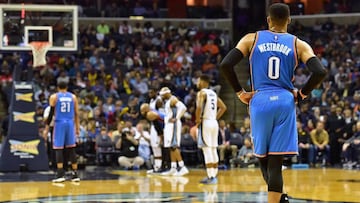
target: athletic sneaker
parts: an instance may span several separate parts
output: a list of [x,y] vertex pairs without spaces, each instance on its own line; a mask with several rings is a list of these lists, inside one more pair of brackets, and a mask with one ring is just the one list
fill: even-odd
[[289,199],[287,195],[288,194],[282,194],[281,196],[280,203],[289,203]]
[[58,170],[55,176],[55,179],[52,180],[53,183],[60,183],[65,181],[66,180],[65,177],[65,172],[63,170],[59,170],[59,172]]
[[169,170],[161,173],[161,175],[165,175],[166,177],[166,175],[171,176],[176,174],[177,172],[178,171],[174,168],[172,168]]
[[199,182],[202,184],[207,184],[209,182],[210,178],[206,177],[204,178]]
[[71,181],[74,182],[79,182],[80,180],[80,178],[78,176],[76,171],[72,171],[71,176]]
[[217,184],[218,181],[217,178],[213,177],[211,178],[205,178],[199,182],[202,184],[209,184],[207,185]]
[[183,176],[189,173],[189,170],[185,167],[187,166],[184,166],[180,168],[180,170],[175,173],[174,176]]

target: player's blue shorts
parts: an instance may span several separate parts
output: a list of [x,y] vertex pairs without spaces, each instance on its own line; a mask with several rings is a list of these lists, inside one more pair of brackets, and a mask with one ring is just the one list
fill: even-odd
[[76,145],[76,138],[75,133],[74,120],[55,120],[53,132],[53,149],[62,149],[65,147],[75,147]]
[[289,91],[280,89],[259,91],[252,97],[250,104],[250,110],[251,129],[254,145],[254,154],[259,157],[264,157],[268,155],[289,155],[298,153],[298,139],[296,123],[296,109],[293,94]]

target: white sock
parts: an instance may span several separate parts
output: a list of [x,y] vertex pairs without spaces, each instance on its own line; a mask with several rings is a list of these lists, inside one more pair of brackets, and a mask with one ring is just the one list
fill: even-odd
[[178,161],[179,167],[183,167],[184,166],[184,162],[183,161],[179,161],[179,163]]
[[175,168],[176,170],[177,166],[176,162],[171,162],[171,168]]
[[206,168],[208,178],[211,178],[212,176],[212,168]]
[[162,164],[162,160],[160,159],[155,159],[154,162],[154,169],[155,171],[160,170]]
[[212,173],[213,177],[217,177],[218,173],[218,168],[216,167],[217,168],[213,168],[213,175]]

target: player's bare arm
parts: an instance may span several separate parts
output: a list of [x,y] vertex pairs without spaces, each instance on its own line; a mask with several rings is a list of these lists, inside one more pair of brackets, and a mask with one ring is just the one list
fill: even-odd
[[235,48],[230,51],[224,58],[220,65],[220,69],[228,82],[229,82],[232,87],[241,101],[246,104],[248,104],[254,93],[250,92],[246,92],[241,86],[238,80],[234,67],[237,64],[245,57],[249,55],[253,44],[255,39],[256,34],[254,33],[250,33],[246,35],[238,42],[238,43]]
[[78,100],[76,96],[74,94],[73,97],[74,103],[74,107],[75,113],[74,111],[75,117],[74,116],[75,122],[75,130],[76,136],[79,136],[80,132],[80,128],[79,113]]
[[224,102],[218,97],[217,102],[218,111],[217,112],[217,118],[215,119],[219,120],[225,112],[227,109],[227,108]]
[[304,41],[297,39],[297,47],[298,55],[301,61],[306,64],[306,65],[312,74],[307,82],[304,86],[299,92],[299,94],[302,98],[303,99],[307,97],[311,92],[311,91],[319,85],[320,85],[327,75],[327,71],[320,61],[315,55],[312,48],[311,48],[309,44]]
[[205,101],[205,96],[206,96],[204,92],[203,91],[199,91],[197,94],[196,105],[195,117],[195,121],[196,125],[199,125],[201,123],[202,119],[201,117],[202,111],[203,110],[202,107]]
[[[251,49],[254,43],[256,34],[254,33],[250,33],[246,35],[237,43],[236,48],[237,49],[242,53],[244,57],[249,56]],[[239,61],[240,62],[241,58]]]
[[187,109],[185,105],[175,97],[173,97],[170,102],[170,106],[172,107],[176,107],[177,109],[177,115],[173,118],[169,119],[169,122],[175,122],[176,120],[180,120],[183,115],[186,111]]
[[156,112],[150,111],[148,113],[147,111],[146,117],[149,121],[153,121],[159,119],[159,116]]

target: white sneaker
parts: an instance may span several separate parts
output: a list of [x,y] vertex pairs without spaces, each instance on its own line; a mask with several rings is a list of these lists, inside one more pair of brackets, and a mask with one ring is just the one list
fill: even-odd
[[161,175],[167,176],[171,176],[177,173],[177,170],[174,168],[172,168],[169,170],[161,173]]
[[178,171],[177,171],[176,175],[175,173],[174,176],[183,176],[189,173],[189,170],[185,167],[187,166],[185,166],[181,167],[182,168]]

